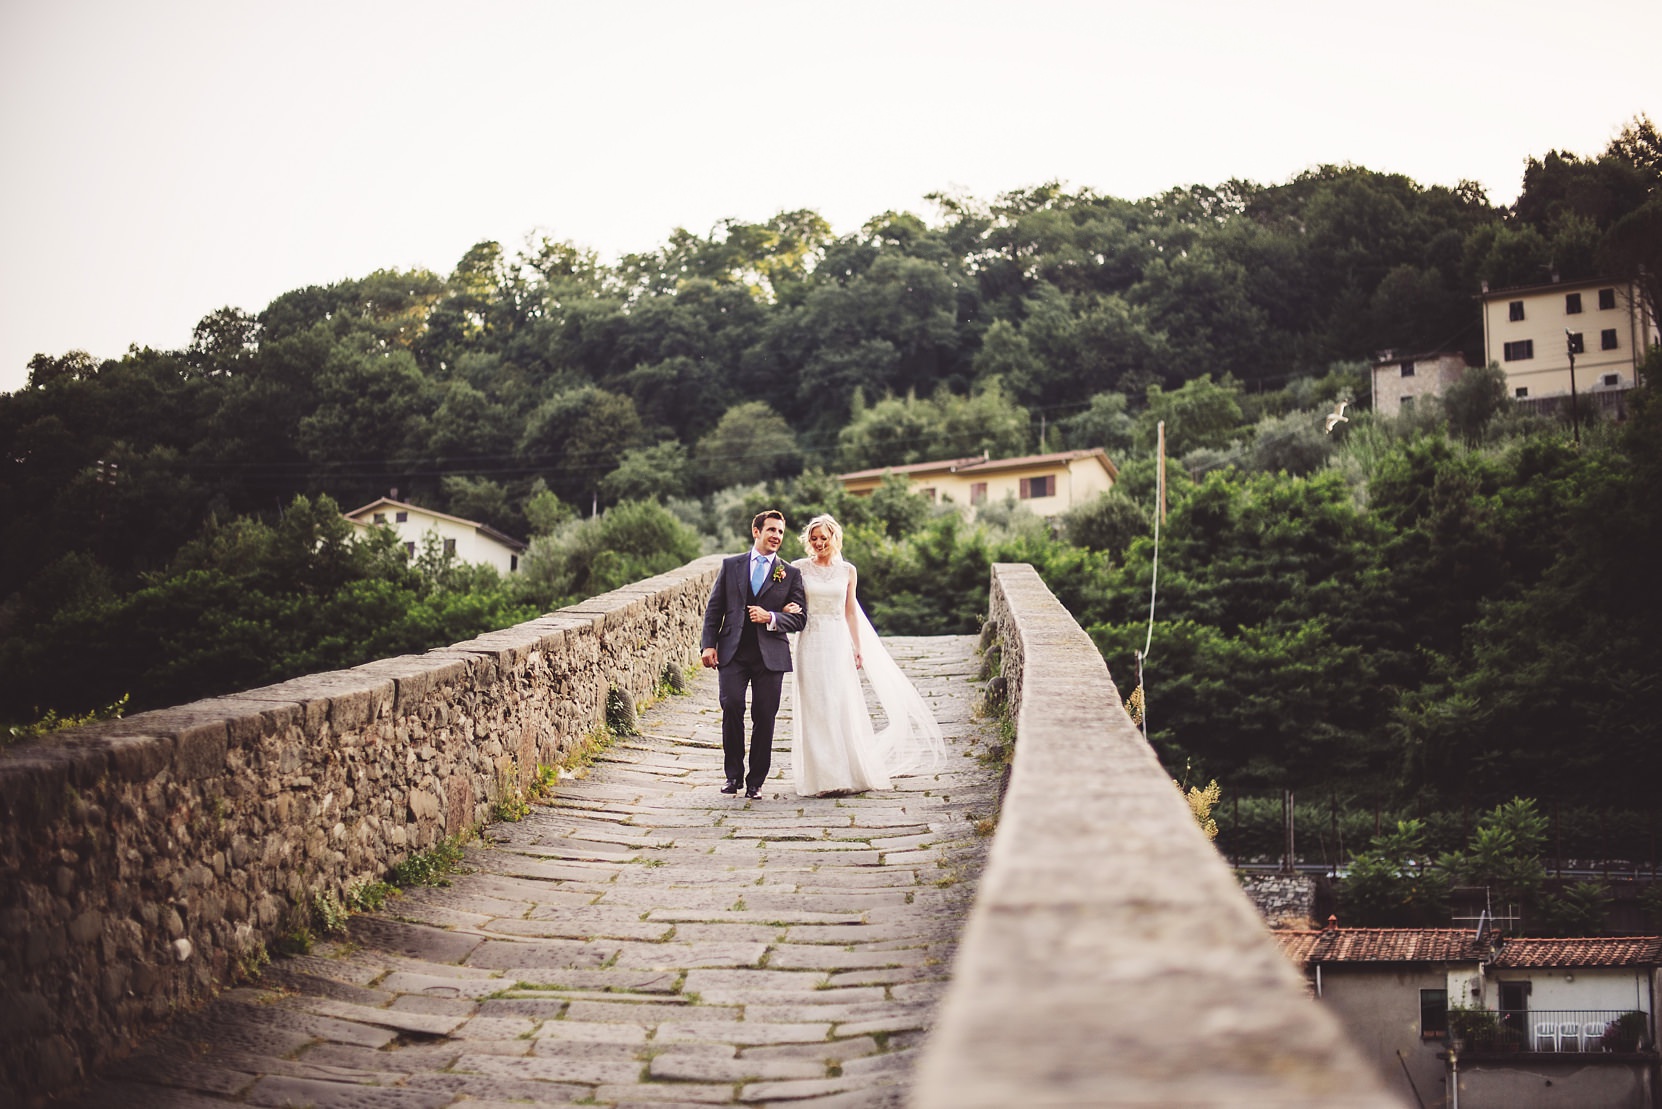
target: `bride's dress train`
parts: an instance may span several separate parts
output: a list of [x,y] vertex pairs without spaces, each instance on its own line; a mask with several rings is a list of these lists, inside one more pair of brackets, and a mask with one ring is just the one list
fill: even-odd
[[844,614],[850,567],[839,559],[824,568],[805,558],[794,563],[803,573],[808,602],[807,622],[796,638],[792,676],[794,700],[793,782],[797,793],[805,795],[890,788],[890,779],[927,772],[938,765],[946,749],[940,728],[918,692],[888,654],[863,612],[856,607],[864,671],[887,720],[881,732],[874,730]]

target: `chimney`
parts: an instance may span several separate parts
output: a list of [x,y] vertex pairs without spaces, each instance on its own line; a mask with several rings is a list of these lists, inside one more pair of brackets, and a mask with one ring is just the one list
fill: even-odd
[[388,494],[388,498],[392,500],[398,500],[398,487],[391,487]]
[[1331,932],[1337,930],[1338,924],[1336,915],[1330,914],[1327,921],[1324,931]]

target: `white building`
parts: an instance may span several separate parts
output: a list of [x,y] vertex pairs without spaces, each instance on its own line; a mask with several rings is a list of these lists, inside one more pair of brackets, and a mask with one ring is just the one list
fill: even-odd
[[352,523],[365,530],[377,527],[388,527],[396,533],[407,552],[413,555],[420,549],[426,536],[433,534],[445,550],[464,563],[491,565],[504,575],[519,570],[520,555],[528,545],[486,525],[395,500],[386,496],[343,515]]

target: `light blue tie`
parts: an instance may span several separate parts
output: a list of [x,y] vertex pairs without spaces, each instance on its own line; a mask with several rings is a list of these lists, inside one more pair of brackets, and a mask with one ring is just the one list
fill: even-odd
[[751,581],[753,594],[759,594],[766,579],[766,574],[769,561],[765,558],[755,559]]

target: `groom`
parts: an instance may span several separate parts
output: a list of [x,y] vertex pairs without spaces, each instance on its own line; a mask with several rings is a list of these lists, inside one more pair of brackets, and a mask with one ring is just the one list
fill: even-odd
[[[753,549],[724,560],[707,604],[701,643],[703,666],[717,668],[726,780],[721,792],[734,795],[743,783],[748,799],[757,799],[771,767],[771,747],[784,674],[793,668],[787,633],[802,630],[807,604],[802,573],[777,555],[785,533],[785,517],[777,510],[766,510],[753,518]],[[744,717],[747,686],[750,691],[753,724],[748,775],[745,766]],[[795,614],[782,611],[793,601],[799,607]]]

